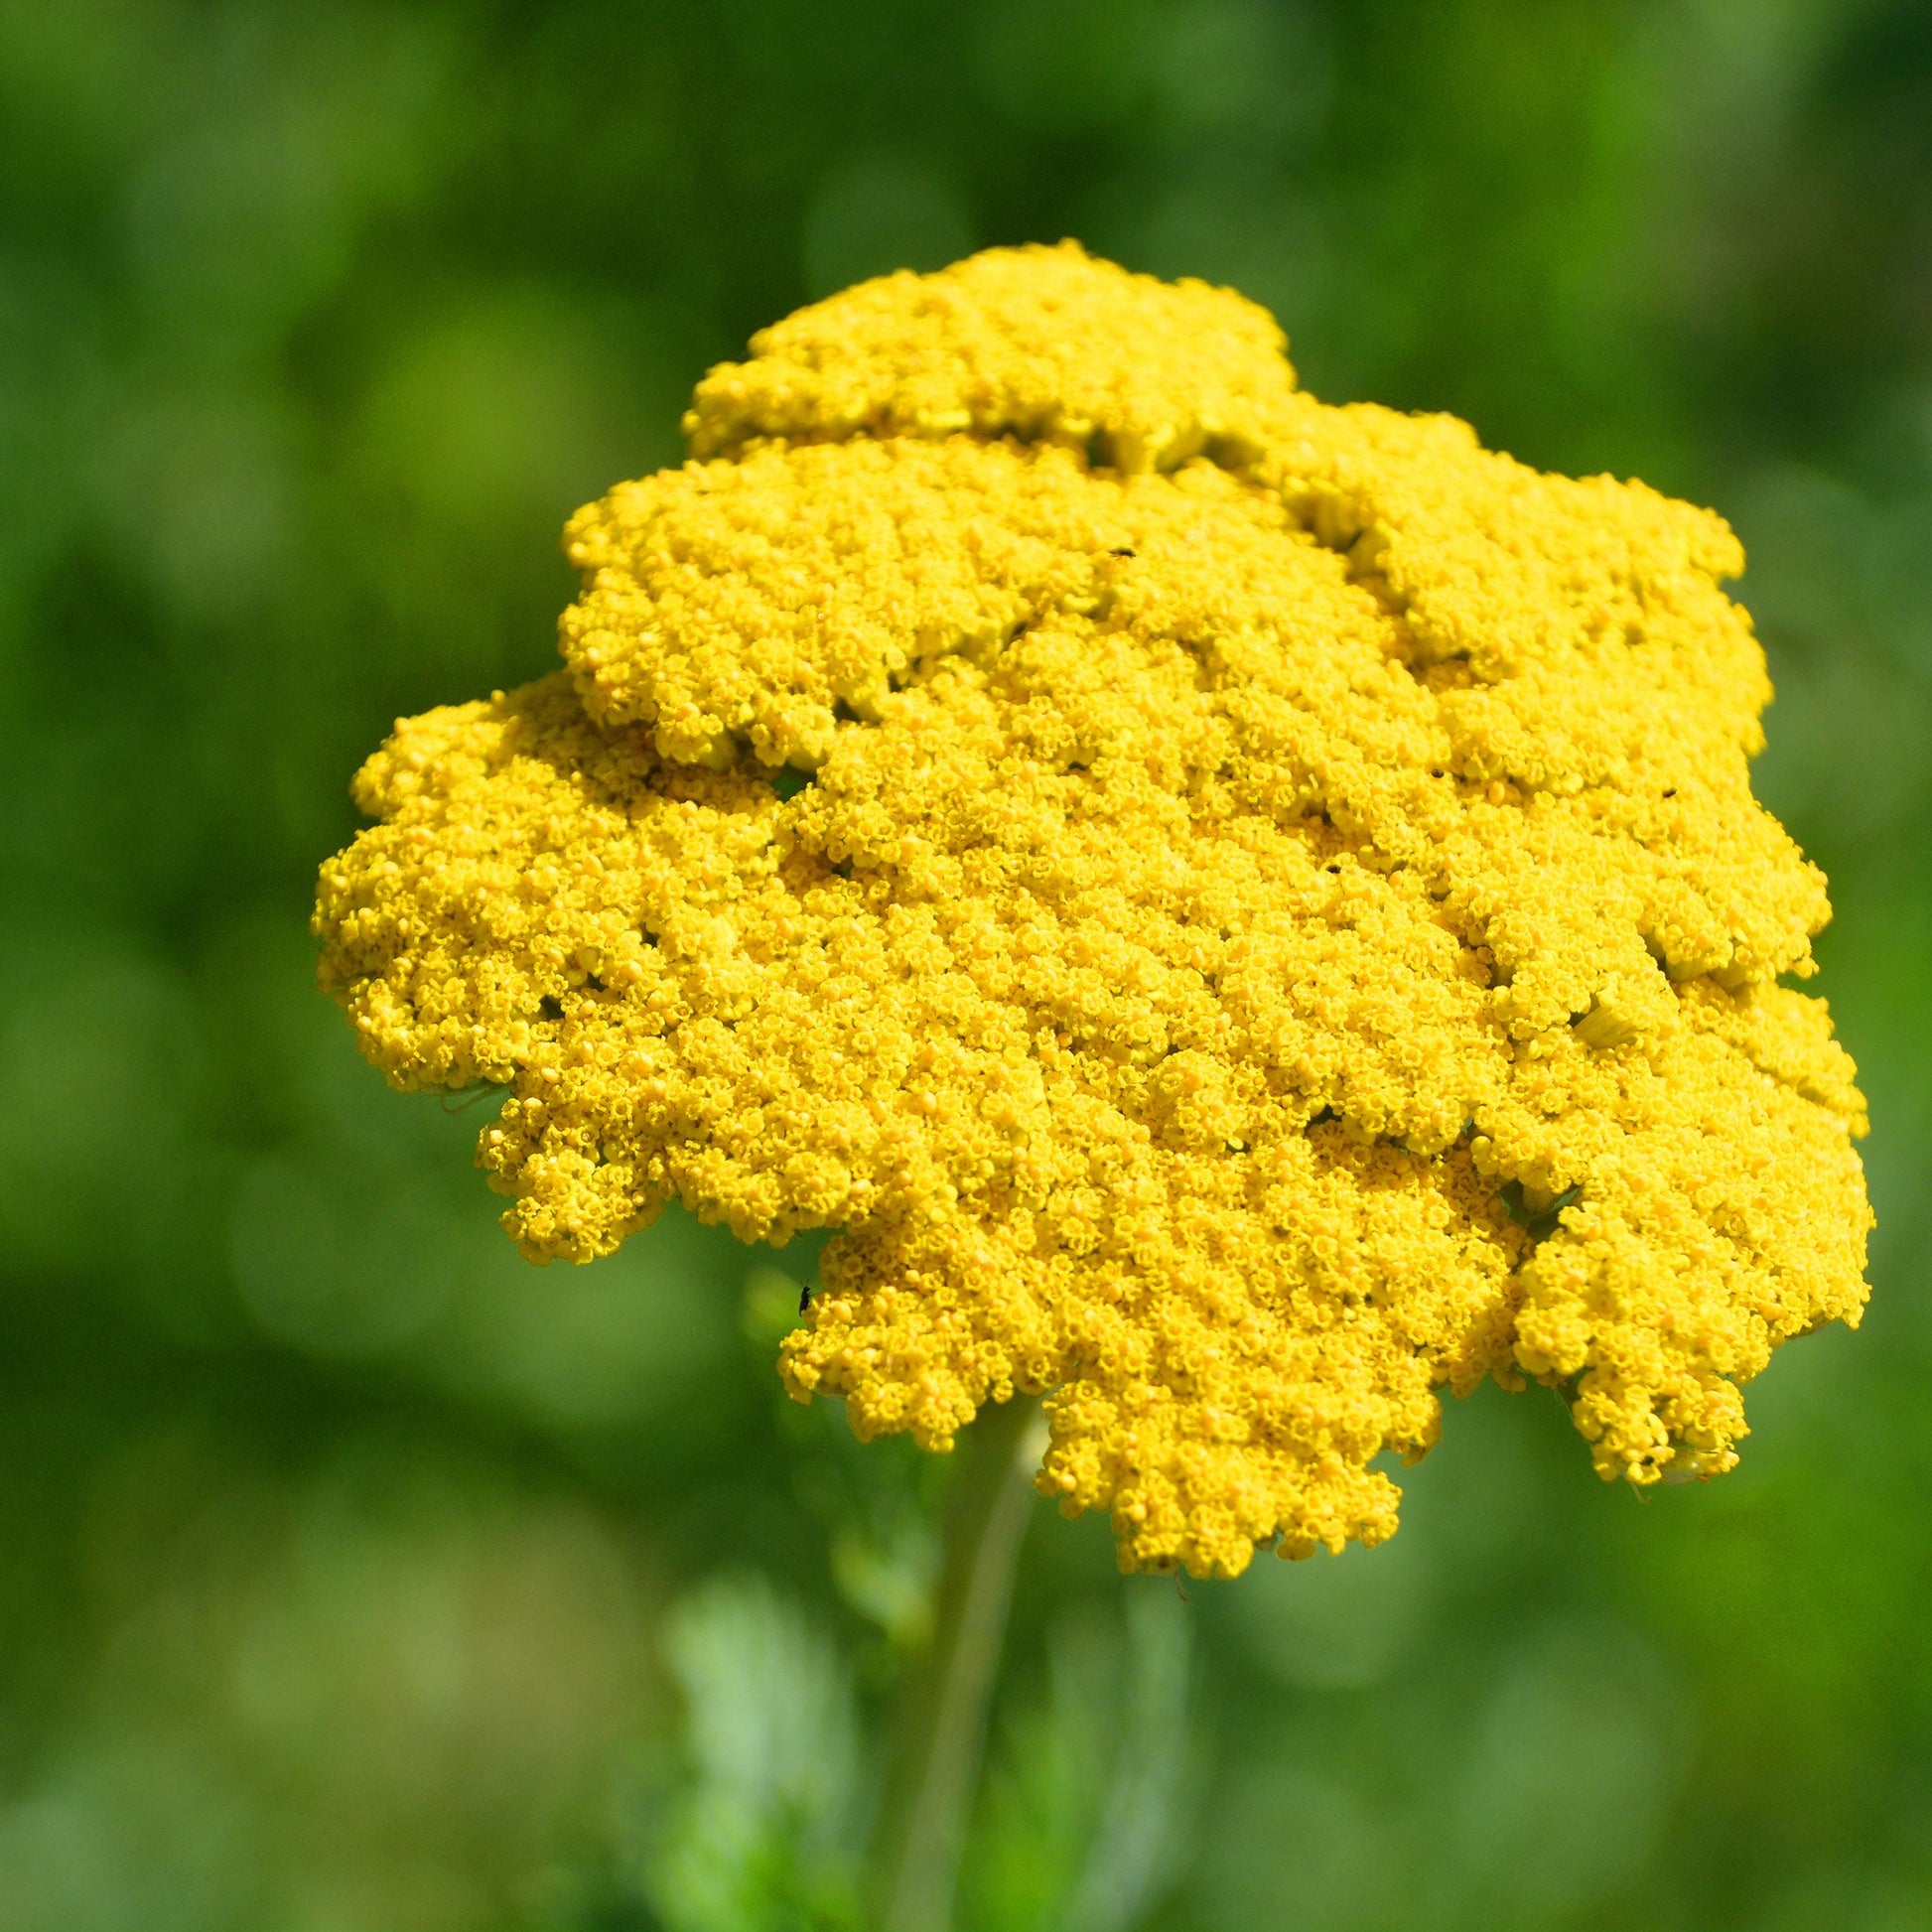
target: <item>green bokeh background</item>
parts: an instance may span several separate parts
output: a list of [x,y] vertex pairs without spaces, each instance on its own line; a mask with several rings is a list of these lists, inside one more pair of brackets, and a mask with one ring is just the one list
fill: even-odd
[[972,1930],[1902,1932],[1932,1926],[1932,1325],[1926,1291],[1932,1059],[1932,13],[1918,0],[691,0],[0,1],[0,1925],[12,1932],[645,1932],[838,1924],[879,1706],[919,1626],[936,1466],[779,1402],[770,1353],[810,1255],[759,1256],[676,1218],[586,1271],[526,1269],[467,1157],[479,1118],[387,1093],[310,981],[313,868],[355,829],[345,780],[397,715],[539,673],[570,587],[556,531],[578,501],[675,458],[683,394],[759,325],[866,273],[1067,232],[1134,267],[1231,282],[1277,310],[1314,393],[1453,411],[1538,466],[1636,475],[1732,517],[1778,688],[1758,789],[1833,878],[1823,982],[1873,1100],[1871,1313],[1782,1353],[1750,1394],[1754,1431],[1735,1474],[1644,1499],[1597,1483],[1555,1399],[1488,1391],[1451,1412],[1391,1545],[1212,1586],[1115,1580],[1104,1525],[1034,1521],[961,1909]]

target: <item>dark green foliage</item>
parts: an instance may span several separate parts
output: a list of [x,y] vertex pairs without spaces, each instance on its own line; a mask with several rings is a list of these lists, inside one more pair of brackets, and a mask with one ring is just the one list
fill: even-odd
[[1561,1223],[1562,1211],[1580,1199],[1582,1190],[1579,1185],[1572,1185],[1553,1197],[1545,1207],[1536,1210],[1527,1204],[1522,1182],[1512,1179],[1503,1184],[1500,1194],[1505,1213],[1537,1242],[1546,1239]]

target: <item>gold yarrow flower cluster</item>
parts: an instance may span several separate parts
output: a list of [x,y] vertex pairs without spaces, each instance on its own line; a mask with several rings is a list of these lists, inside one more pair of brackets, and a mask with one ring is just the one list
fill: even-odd
[[1748,789],[1768,681],[1747,618],[1718,587],[1743,560],[1724,521],[1632,483],[1545,477],[1484,449],[1458,420],[1319,404],[1298,390],[1273,319],[1232,293],[1128,274],[1068,244],[987,252],[936,275],[877,279],[790,317],[697,387],[685,466],[619,486],[568,525],[584,593],[562,620],[563,670],[509,693],[404,720],[354,782],[374,825],[321,874],[322,976],[398,1088],[508,1087],[479,1154],[525,1255],[581,1261],[609,1253],[673,1200],[753,1241],[830,1226],[820,1291],[781,1353],[790,1392],[842,1396],[860,1436],[902,1431],[941,1450],[984,1403],[1046,1390],[1052,1439],[1037,1482],[1068,1513],[1109,1508],[1125,1567],[1238,1574],[1264,1539],[1290,1556],[1391,1534],[1398,1490],[1372,1459],[1436,1441],[1440,1390],[1534,1378],[1561,1390],[1601,1473],[1644,1483],[1725,1470],[1745,1426],[1739,1389],[1783,1339],[1861,1312],[1867,1206],[1853,1140],[1865,1114],[1823,1004],[1777,983],[1810,972],[1826,886]]

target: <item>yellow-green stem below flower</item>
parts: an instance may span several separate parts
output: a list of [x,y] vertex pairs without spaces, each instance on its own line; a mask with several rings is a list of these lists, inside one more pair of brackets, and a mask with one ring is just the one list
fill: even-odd
[[1044,1420],[1038,1399],[1018,1396],[985,1412],[959,1440],[955,1452],[963,1458],[949,1503],[945,1560],[930,1651],[907,1684],[903,1723],[875,1850],[875,1899],[879,1932],[949,1932],[962,1851],[979,1772],[991,1697],[997,1680],[1016,1570],[1034,1495],[1032,1477],[1043,1449]]

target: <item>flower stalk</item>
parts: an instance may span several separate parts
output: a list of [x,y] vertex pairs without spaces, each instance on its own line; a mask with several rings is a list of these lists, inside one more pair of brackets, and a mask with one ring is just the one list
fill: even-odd
[[984,1743],[991,1696],[996,1683],[1020,1552],[1031,1513],[1033,1477],[1044,1446],[1045,1422],[1037,1398],[1019,1396],[988,1410],[959,1439],[960,1467],[949,1503],[945,1555],[931,1647],[907,1683],[900,1730],[874,1853],[874,1896],[879,1932],[949,1932],[959,1868]]

